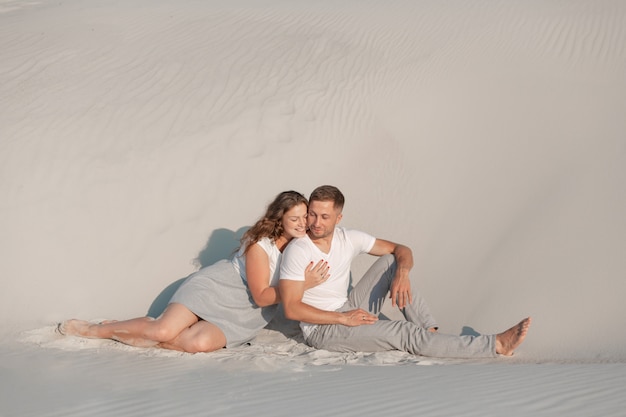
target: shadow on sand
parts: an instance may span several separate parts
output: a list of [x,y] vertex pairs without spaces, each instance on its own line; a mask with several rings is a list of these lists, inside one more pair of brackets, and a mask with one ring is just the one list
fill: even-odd
[[[234,232],[227,229],[216,229],[210,236],[205,246],[194,260],[194,262],[200,269],[213,264],[218,261],[224,259],[230,259],[238,248],[240,244],[240,240],[243,235],[250,227],[243,227]],[[178,288],[187,277],[183,277],[175,281],[162,290],[152,303],[147,312],[147,316],[155,318],[161,315],[165,309],[169,301]]]

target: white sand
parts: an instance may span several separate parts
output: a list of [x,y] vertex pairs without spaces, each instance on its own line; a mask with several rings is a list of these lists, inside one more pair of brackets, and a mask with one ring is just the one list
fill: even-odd
[[[434,2],[425,0],[338,2],[270,1],[20,1],[0,0],[0,333],[0,416],[193,415],[291,415],[302,405],[301,415],[516,415],[621,416],[626,405],[626,305],[626,75],[626,3],[616,0]],[[64,338],[53,333],[53,323],[70,317],[124,319],[159,310],[168,286],[202,266],[228,256],[238,237],[280,190],[296,189],[306,194],[323,183],[338,185],[347,196],[343,225],[411,246],[423,291],[445,333],[501,331],[529,314],[535,319],[528,337],[514,358],[485,361],[456,361],[417,357],[397,352],[347,355],[316,351],[275,331],[265,330],[252,346],[213,354],[187,355],[153,349],[135,349],[111,342]],[[357,277],[372,260],[363,256],[354,265]]]

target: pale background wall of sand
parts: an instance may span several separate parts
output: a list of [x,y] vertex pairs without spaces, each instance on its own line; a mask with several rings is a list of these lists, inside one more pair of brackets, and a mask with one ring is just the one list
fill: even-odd
[[624,358],[626,274],[626,5],[621,1],[529,2],[366,2],[337,4],[329,2],[202,2],[138,1],[119,4],[124,13],[104,1],[89,6],[77,1],[1,2],[0,9],[0,311],[4,329],[28,328],[68,318],[122,318],[144,314],[164,287],[228,253],[240,231],[261,214],[264,205],[279,191],[295,188],[306,194],[325,182],[339,186],[348,197],[343,225],[412,246],[422,287],[445,332],[460,333],[464,325],[486,333],[502,330],[528,314],[534,317],[533,329],[521,353],[535,358]]

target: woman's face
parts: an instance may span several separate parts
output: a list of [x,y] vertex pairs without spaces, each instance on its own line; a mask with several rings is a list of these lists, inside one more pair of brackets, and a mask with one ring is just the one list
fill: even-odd
[[283,234],[288,239],[305,236],[306,232],[306,223],[308,208],[304,203],[293,207],[284,214],[282,218]]

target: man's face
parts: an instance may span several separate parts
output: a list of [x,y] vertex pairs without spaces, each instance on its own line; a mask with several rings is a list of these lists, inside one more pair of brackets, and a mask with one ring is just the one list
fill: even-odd
[[342,217],[340,210],[335,209],[333,201],[311,201],[309,207],[307,221],[310,236],[315,239],[324,238],[330,236],[334,231],[335,226],[339,223]]

